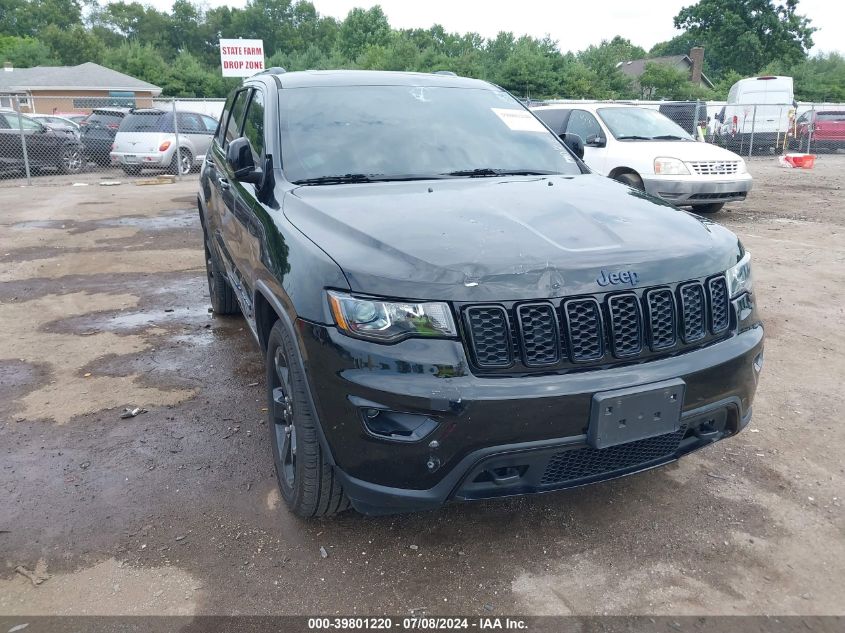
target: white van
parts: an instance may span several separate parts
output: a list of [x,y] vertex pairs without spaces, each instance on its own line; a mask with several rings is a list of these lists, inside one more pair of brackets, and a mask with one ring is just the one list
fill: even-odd
[[740,80],[731,87],[726,104],[717,116],[719,123],[717,130],[720,144],[734,151],[761,153],[776,153],[783,146],[785,134],[789,131],[790,112],[794,111],[795,105],[792,77],[780,76],[759,76]]

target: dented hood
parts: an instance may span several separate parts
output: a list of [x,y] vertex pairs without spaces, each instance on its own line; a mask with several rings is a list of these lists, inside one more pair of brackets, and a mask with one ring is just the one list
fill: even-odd
[[284,198],[284,214],[293,224],[332,257],[342,269],[353,291],[391,297],[461,301],[514,300],[559,297],[627,287],[617,275],[618,285],[599,285],[613,273],[632,272],[639,287],[700,277],[723,271],[738,260],[738,240],[730,231],[710,221],[685,212],[601,176],[588,174],[573,176],[478,178],[297,187]]

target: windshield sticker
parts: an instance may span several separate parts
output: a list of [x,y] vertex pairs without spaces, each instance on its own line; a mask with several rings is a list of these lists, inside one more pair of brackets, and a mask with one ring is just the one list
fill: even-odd
[[547,130],[529,111],[501,108],[490,108],[512,131],[543,132],[547,132]]

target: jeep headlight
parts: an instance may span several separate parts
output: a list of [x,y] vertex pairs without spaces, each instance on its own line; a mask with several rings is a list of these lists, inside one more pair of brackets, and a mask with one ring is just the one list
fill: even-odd
[[685,164],[679,159],[667,157],[659,157],[654,159],[654,173],[657,175],[689,175],[689,171]]
[[730,268],[725,272],[730,297],[733,298],[741,294],[752,290],[752,278],[750,260],[751,262],[750,254],[747,250],[744,255],[738,263]]
[[440,338],[457,336],[457,330],[448,304],[441,302],[406,302],[357,297],[336,291],[328,291],[328,297],[332,315],[338,328],[349,335],[381,342],[395,342],[407,337],[427,337]]

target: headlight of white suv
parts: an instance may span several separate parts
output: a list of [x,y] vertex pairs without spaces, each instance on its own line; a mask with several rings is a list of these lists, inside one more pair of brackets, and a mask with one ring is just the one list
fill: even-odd
[[685,164],[679,159],[667,157],[659,157],[654,159],[654,173],[657,175],[689,175],[689,171]]
[[750,254],[747,250],[740,261],[726,271],[726,278],[730,297],[733,298],[745,292],[750,292],[752,289],[751,259]]
[[744,160],[740,158],[737,167],[737,173],[739,174],[743,174],[747,173],[747,166]]
[[457,337],[457,330],[448,304],[440,302],[402,302],[356,297],[341,292],[329,291],[328,297],[332,315],[339,329],[352,336],[383,342],[396,342],[407,337]]

